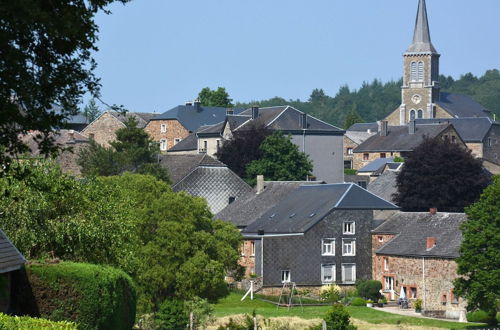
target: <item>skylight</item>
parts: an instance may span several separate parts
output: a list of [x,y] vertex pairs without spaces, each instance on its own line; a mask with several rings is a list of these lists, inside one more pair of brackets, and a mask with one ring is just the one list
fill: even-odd
[[293,213],[288,217],[292,218],[297,214],[295,213]]
[[312,213],[308,216],[312,217],[316,215],[316,213],[314,212]]

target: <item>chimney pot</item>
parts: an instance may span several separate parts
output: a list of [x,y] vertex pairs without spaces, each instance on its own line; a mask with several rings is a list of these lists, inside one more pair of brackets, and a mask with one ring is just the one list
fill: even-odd
[[251,110],[252,114],[252,119],[257,119],[257,118],[259,114],[259,107],[257,106],[252,106]]
[[432,207],[429,209],[429,213],[432,215],[436,214],[437,213],[437,209],[436,207]]
[[186,101],[185,104],[187,106],[192,106],[193,102],[191,101]]
[[436,238],[434,237],[427,237],[426,242],[426,249],[429,250],[433,248],[436,244]]
[[74,134],[74,130],[72,129],[68,131],[69,138],[72,140],[73,140],[75,139]]
[[234,114],[234,110],[231,108],[227,108],[226,111],[226,115],[233,115]]
[[201,109],[201,104],[199,99],[196,99],[193,103],[194,106],[197,111],[200,111]]
[[262,175],[257,175],[256,193],[259,194],[263,192],[264,188],[264,176]]

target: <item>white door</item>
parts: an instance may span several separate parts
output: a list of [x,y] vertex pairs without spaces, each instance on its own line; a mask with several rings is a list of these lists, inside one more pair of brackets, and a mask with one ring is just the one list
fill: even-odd
[[390,292],[391,296],[391,300],[393,300],[395,299],[394,292],[394,278],[392,277],[387,276],[383,278],[385,279],[384,291],[386,291]]

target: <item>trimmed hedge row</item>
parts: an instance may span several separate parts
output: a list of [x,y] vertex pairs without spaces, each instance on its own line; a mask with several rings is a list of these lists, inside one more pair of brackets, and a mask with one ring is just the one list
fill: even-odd
[[0,329],[7,329],[12,330],[23,329],[33,329],[48,328],[56,330],[76,330],[77,328],[76,324],[72,322],[62,321],[51,321],[44,319],[37,318],[33,318],[25,316],[20,317],[16,316],[9,316],[5,314],[0,313]]
[[76,322],[79,329],[132,329],[135,320],[136,296],[134,285],[130,277],[121,270],[107,266],[67,262],[62,262],[57,264],[37,263],[27,265],[23,277],[18,286],[18,296],[15,309],[18,314],[47,318],[54,321],[69,320]]

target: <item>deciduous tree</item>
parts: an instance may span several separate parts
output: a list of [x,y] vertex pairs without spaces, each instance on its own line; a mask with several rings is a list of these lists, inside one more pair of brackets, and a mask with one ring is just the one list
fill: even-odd
[[199,93],[198,98],[201,104],[205,106],[222,107],[232,107],[232,100],[229,96],[224,87],[218,87],[217,90],[212,90],[208,87],[204,87]]

